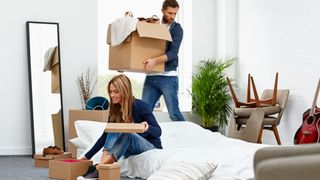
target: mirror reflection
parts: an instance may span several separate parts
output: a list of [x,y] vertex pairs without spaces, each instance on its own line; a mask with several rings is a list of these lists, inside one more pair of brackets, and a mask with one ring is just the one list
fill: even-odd
[[27,34],[28,44],[29,66],[30,99],[31,107],[31,116],[33,148],[33,154],[42,154],[43,149],[49,146],[57,146],[64,150],[64,139],[62,105],[61,82],[59,46],[59,27],[58,23],[40,22],[27,22]]

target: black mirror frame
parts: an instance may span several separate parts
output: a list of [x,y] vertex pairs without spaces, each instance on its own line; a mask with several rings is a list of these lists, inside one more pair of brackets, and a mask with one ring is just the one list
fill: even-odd
[[[59,23],[53,22],[49,22],[31,21],[27,21],[26,24],[26,31],[27,43],[28,63],[28,72],[29,88],[30,116],[31,126],[31,130],[32,150],[32,155],[36,154],[35,153],[35,145],[34,126],[34,120],[33,107],[33,103],[32,94],[33,96],[32,89],[32,76],[31,72],[32,68],[31,66],[30,37],[29,38],[30,30],[30,26],[28,26],[32,23],[41,24],[52,24],[57,25],[57,31],[58,53],[59,62],[61,63],[60,39],[59,30]],[[60,96],[61,108],[60,112],[61,116],[62,138],[63,147],[61,148],[65,151],[66,150],[65,143],[64,123],[63,106],[63,102],[62,83],[62,77],[61,66],[60,64],[59,69],[60,77],[59,75],[60,87]]]

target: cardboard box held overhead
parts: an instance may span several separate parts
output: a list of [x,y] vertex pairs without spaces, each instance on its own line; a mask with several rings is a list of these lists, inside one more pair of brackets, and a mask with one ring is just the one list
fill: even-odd
[[[109,46],[109,69],[114,70],[122,71],[139,72],[144,72],[145,64],[142,63],[147,59],[165,54],[166,41],[172,41],[171,36],[169,31],[165,25],[149,23],[140,20],[137,24],[137,29],[130,35],[129,40],[125,41],[117,46]],[[155,65],[151,72],[164,72],[164,63]],[[107,41],[110,45],[111,33],[111,23],[108,28],[108,34]]]

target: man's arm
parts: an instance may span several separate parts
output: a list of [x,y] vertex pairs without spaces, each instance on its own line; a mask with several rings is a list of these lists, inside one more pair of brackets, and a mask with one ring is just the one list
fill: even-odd
[[183,30],[180,24],[176,24],[174,28],[172,29],[170,33],[171,33],[172,41],[169,46],[165,54],[161,55],[161,56],[149,58],[144,61],[145,67],[145,72],[149,72],[152,68],[155,65],[159,63],[164,63],[166,62],[174,59],[177,58],[180,46],[182,41],[183,35]]
[[150,70],[157,64],[161,63],[165,63],[167,60],[168,59],[166,54],[162,55],[157,57],[149,58],[144,61],[145,67],[144,69],[145,71],[146,72],[152,71]]

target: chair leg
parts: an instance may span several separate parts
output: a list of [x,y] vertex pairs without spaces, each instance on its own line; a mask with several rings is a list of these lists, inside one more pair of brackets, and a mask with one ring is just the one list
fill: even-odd
[[281,145],[281,141],[280,138],[276,125],[272,125],[272,129],[273,131],[278,144],[279,145]]
[[228,77],[225,79],[227,79],[227,83],[229,87],[229,89],[231,93],[233,100],[235,104],[235,107],[240,107],[239,102],[234,91],[230,81]]
[[247,89],[247,102],[250,102],[251,98],[251,93],[250,88],[251,90],[250,84],[251,84],[250,80],[250,76],[251,76],[249,72],[248,76],[248,80]]
[[274,106],[276,105],[277,97],[278,82],[278,73],[277,71],[275,79],[274,88],[272,99],[272,103],[271,101],[273,107]]
[[239,131],[242,127],[242,125],[241,124],[237,124],[237,130]]
[[261,144],[262,142],[263,126],[262,128],[261,126],[259,133],[257,143]]
[[261,107],[261,105],[258,93],[257,94],[257,90],[255,84],[255,83],[252,76],[251,77],[250,76],[251,80],[254,96],[255,98],[255,102],[257,107]]

